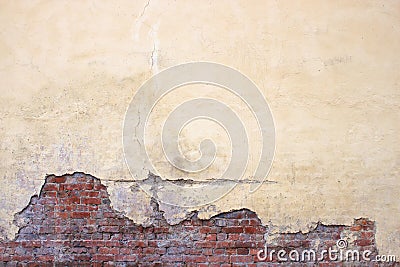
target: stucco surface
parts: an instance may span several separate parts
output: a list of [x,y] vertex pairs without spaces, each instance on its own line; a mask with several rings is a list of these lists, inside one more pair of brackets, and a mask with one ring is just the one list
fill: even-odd
[[[400,154],[400,74],[400,1],[145,1],[0,1],[0,75],[1,85],[0,108],[0,225],[3,237],[13,238],[17,228],[13,223],[14,214],[28,205],[31,196],[39,191],[46,174],[61,174],[79,171],[92,174],[107,184],[113,206],[138,223],[151,223],[149,208],[150,196],[144,193],[132,178],[124,161],[122,131],[125,112],[134,94],[142,83],[161,70],[184,62],[211,61],[233,67],[249,77],[262,91],[273,113],[276,131],[276,151],[273,165],[266,182],[255,193],[249,193],[249,183],[240,183],[231,192],[212,204],[196,208],[205,219],[219,212],[242,208],[254,210],[261,219],[279,232],[309,231],[320,222],[327,224],[351,224],[354,218],[365,217],[376,221],[378,246],[381,254],[388,253],[400,255],[400,182],[399,178]],[[250,177],[260,159],[257,150],[259,138],[250,114],[236,98],[217,88],[195,86],[188,90],[174,91],[174,95],[165,98],[154,111],[148,134],[147,148],[158,167],[162,179],[175,179],[178,174],[168,165],[158,142],[160,126],[172,107],[187,99],[201,95],[222,99],[238,110],[251,138],[250,147],[252,149],[246,177]],[[190,158],[198,158],[197,145],[203,134],[212,135],[219,148],[218,158],[210,169],[193,179],[204,180],[216,177],[229,161],[229,145],[222,129],[207,122],[195,122],[183,132],[182,151]],[[174,223],[184,218],[190,209],[169,206],[161,203],[168,221]]]

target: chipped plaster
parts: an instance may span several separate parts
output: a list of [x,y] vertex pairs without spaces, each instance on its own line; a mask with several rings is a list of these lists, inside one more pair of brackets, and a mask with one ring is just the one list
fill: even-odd
[[[274,225],[279,232],[307,231],[318,222],[326,224],[351,224],[354,218],[367,217],[376,221],[379,252],[400,255],[399,196],[399,129],[400,44],[399,33],[400,5],[398,1],[309,1],[301,2],[283,1],[236,1],[195,2],[191,1],[136,2],[126,1],[105,2],[91,1],[80,2],[30,1],[2,2],[0,10],[0,77],[2,81],[0,103],[0,181],[1,185],[0,226],[5,237],[12,238],[17,229],[13,222],[13,215],[27,205],[31,195],[38,192],[47,173],[61,174],[78,171],[92,174],[106,181],[113,205],[139,223],[148,223],[150,197],[141,191],[131,177],[124,161],[122,147],[122,124],[126,109],[137,88],[153,74],[167,67],[190,61],[213,61],[233,67],[250,77],[261,89],[272,109],[276,124],[277,147],[274,164],[268,179],[275,183],[266,183],[253,194],[248,194],[249,184],[239,184],[231,193],[211,205],[198,208],[200,217],[207,218],[220,212],[245,207],[256,211],[265,224]],[[173,171],[166,165],[155,140],[150,140],[150,151],[159,164],[164,178],[171,178]],[[182,219],[191,211],[160,204],[170,222]],[[222,141],[220,162],[207,173],[208,178],[223,169],[229,150]],[[221,93],[205,89],[200,92],[224,99],[239,111],[244,107]],[[156,134],[166,112],[161,109],[156,113],[150,131]],[[187,152],[193,151],[191,136],[195,144],[199,137],[189,131],[182,147]],[[166,107],[191,96],[191,91],[165,100]],[[243,112],[246,129],[252,129],[252,120]],[[257,147],[257,132],[248,131],[255,136],[250,146]],[[256,164],[250,160],[249,174]],[[257,162],[257,151],[250,155]],[[201,129],[209,125],[199,124],[197,129]],[[218,137],[220,129],[213,129]]]

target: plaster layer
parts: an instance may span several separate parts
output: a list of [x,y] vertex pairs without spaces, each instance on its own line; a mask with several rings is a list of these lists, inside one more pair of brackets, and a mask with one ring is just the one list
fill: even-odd
[[[112,205],[137,222],[146,224],[151,197],[142,192],[132,179],[124,162],[122,144],[122,127],[125,110],[138,87],[152,75],[167,67],[190,61],[213,61],[236,68],[254,81],[265,95],[275,118],[277,144],[274,164],[267,182],[253,194],[248,194],[248,184],[239,184],[230,194],[210,205],[198,208],[200,218],[207,218],[222,211],[243,208],[254,210],[265,224],[275,225],[277,232],[308,231],[318,223],[350,225],[355,218],[365,217],[376,221],[378,249],[381,254],[400,254],[399,195],[400,142],[399,138],[400,64],[400,3],[396,1],[253,1],[218,1],[212,2],[151,0],[138,2],[124,1],[107,2],[25,1],[2,2],[0,10],[0,77],[2,81],[0,103],[0,225],[3,237],[13,238],[18,228],[13,224],[13,215],[27,205],[31,195],[39,192],[45,174],[60,174],[82,171],[107,179]],[[164,179],[175,179],[173,174],[150,137],[150,151],[159,163],[160,176]],[[191,210],[161,205],[167,220],[182,220]],[[209,170],[209,178],[224,168],[226,153],[221,143],[222,159]],[[242,105],[216,91],[213,96],[231,103],[234,108],[241,110]],[[166,112],[161,109],[154,117],[154,133]],[[196,144],[196,134],[204,125],[199,124],[186,138]],[[252,151],[248,173],[258,163],[257,152]],[[214,129],[215,142],[224,141],[224,137],[218,137],[219,129]],[[190,141],[182,145],[185,151],[193,151]],[[181,98],[189,97],[191,93],[183,93]],[[251,119],[242,119],[251,126]],[[252,146],[257,147],[255,136]]]
[[[374,233],[375,227],[374,222],[364,219],[355,220],[352,226],[325,226],[321,224],[307,234],[298,233],[270,235],[268,227],[262,225],[260,220],[254,212],[244,209],[218,214],[207,220],[200,220],[194,211],[187,219],[176,225],[170,225],[165,219],[156,202],[152,201],[150,210],[153,222],[145,227],[137,224],[119,212],[111,208],[107,190],[100,180],[92,176],[79,173],[70,175],[46,177],[45,182],[38,196],[32,196],[30,204],[15,216],[16,223],[20,228],[14,240],[0,241],[0,264],[5,265],[52,266],[56,265],[71,266],[150,266],[213,266],[233,265],[244,266],[250,265],[265,266],[287,266],[289,262],[281,261],[276,256],[265,251],[278,251],[284,248],[289,252],[295,248],[299,254],[298,259],[291,260],[290,266],[303,266],[301,251],[314,250],[315,255],[314,259],[310,256],[302,258],[314,266],[332,265],[329,258],[323,258],[323,251],[336,248],[339,237],[346,246],[346,250],[358,250],[359,254],[370,253],[369,259],[353,258],[358,266],[371,266],[371,260],[377,257]],[[339,266],[354,266],[354,261],[342,259]],[[399,266],[392,260],[377,265],[380,266]],[[258,257],[260,250],[271,257]]]

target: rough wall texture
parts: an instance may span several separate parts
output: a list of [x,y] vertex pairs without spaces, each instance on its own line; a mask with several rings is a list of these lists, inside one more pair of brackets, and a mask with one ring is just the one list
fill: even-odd
[[[28,204],[31,196],[39,193],[45,175],[70,173],[80,171],[100,177],[108,187],[112,206],[137,223],[146,225],[151,222],[151,197],[138,190],[124,162],[121,136],[125,110],[138,87],[152,75],[165,68],[189,61],[213,61],[233,67],[248,76],[261,90],[270,106],[276,122],[276,155],[268,180],[254,193],[249,195],[247,183],[240,183],[230,194],[209,206],[197,208],[199,218],[205,219],[229,210],[247,208],[257,213],[262,222],[269,225],[271,232],[306,232],[315,228],[319,221],[327,225],[349,225],[357,218],[368,218],[376,223],[376,244],[380,252],[400,256],[400,178],[400,89],[400,2],[395,0],[281,1],[237,1],[157,0],[83,1],[0,1],[0,237],[12,239],[19,228],[13,223],[14,215]],[[162,156],[157,139],[160,125],[170,109],[189,97],[211,96],[227,102],[238,109],[249,133],[254,129],[246,110],[223,92],[204,89],[190,89],[167,96],[156,111],[152,125],[149,152],[157,162],[160,177],[172,179],[170,166]],[[207,178],[216,177],[229,159],[226,137],[216,129],[215,141],[222,150],[221,160],[206,173]],[[198,134],[214,128],[200,123],[187,133],[182,149],[197,155]],[[194,209],[174,209],[159,203],[168,222],[181,222]],[[247,176],[251,176],[258,159],[256,153],[251,155]],[[257,148],[257,138],[252,138],[252,146]]]
[[[153,201],[153,223],[147,227],[140,226],[111,207],[106,187],[102,185],[100,180],[89,175],[77,173],[72,175],[58,176],[48,176],[38,196],[32,197],[28,206],[14,217],[20,228],[15,240],[0,242],[0,262],[10,266],[74,266],[278,266],[288,266],[278,260],[276,254],[268,261],[259,260],[256,253],[267,244],[270,250],[299,250],[313,248],[320,251],[335,246],[337,240],[352,235],[353,239],[349,243],[349,248],[357,249],[361,252],[367,249],[371,251],[373,256],[377,254],[375,243],[375,227],[374,222],[364,219],[355,220],[353,226],[325,226],[321,224],[307,234],[298,233],[273,235],[273,239],[268,239],[269,230],[268,226],[264,226],[254,212],[244,209],[219,214],[208,220],[200,220],[194,212],[189,218],[176,225],[170,225],[165,219],[157,204]],[[332,263],[325,258],[315,266],[372,266],[371,262],[360,262]],[[302,266],[306,263],[297,262],[290,266]],[[392,264],[380,264],[380,266],[395,266]]]

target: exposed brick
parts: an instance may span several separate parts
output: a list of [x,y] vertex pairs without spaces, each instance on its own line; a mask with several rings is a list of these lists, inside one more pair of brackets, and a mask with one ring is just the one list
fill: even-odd
[[71,214],[71,218],[86,218],[90,217],[90,212],[72,212]]
[[247,248],[238,248],[237,250],[237,254],[240,255],[248,255],[249,253],[249,249]]
[[[0,241],[0,266],[169,266],[249,266],[287,266],[286,264],[277,262],[276,256],[270,262],[258,262],[257,252],[265,246],[264,235],[268,232],[268,228],[263,226],[255,213],[246,209],[220,214],[208,220],[200,220],[195,212],[191,218],[176,225],[169,225],[154,201],[153,225],[146,227],[136,224],[120,213],[112,209],[106,188],[99,180],[91,176],[78,173],[73,175],[48,177],[38,197],[33,197],[30,204],[18,215],[27,225],[21,228],[15,240]],[[343,231],[353,231],[357,237],[353,245],[358,248],[371,250],[376,256],[375,237],[375,225],[373,221],[363,218],[354,221],[353,226],[332,226],[318,225],[315,230],[307,234],[276,234],[277,244],[268,244],[268,248],[277,250],[309,249],[315,239],[319,240],[321,250],[335,245],[342,235]],[[318,266],[337,266],[326,260],[319,263]],[[368,263],[363,262],[356,266],[368,266]]]
[[248,263],[253,261],[253,257],[252,256],[238,255],[233,255],[231,256],[230,257],[230,261],[233,263]]
[[362,227],[361,225],[357,225],[353,226],[349,229],[352,231],[359,231],[363,228]]
[[57,184],[52,183],[48,183],[46,182],[42,188],[42,192],[49,191],[58,191],[59,187],[59,185]]
[[97,205],[101,204],[101,199],[97,198],[81,198],[81,202],[82,204],[86,204],[91,205],[89,204]]
[[225,255],[217,255],[215,256],[209,256],[208,258],[208,262],[211,263],[224,263],[229,262],[229,256]]
[[207,257],[204,255],[184,255],[183,257],[183,261],[187,263],[194,262],[205,262],[207,261]]
[[51,176],[47,178],[47,183],[65,183],[65,182],[67,178],[68,177],[63,176],[59,177],[60,176]]
[[369,246],[373,244],[373,241],[369,239],[358,239],[360,240],[356,240],[355,243],[360,246]]
[[237,226],[238,227],[234,226],[233,227],[227,226],[229,227],[224,227],[222,230],[222,232],[229,233],[242,233],[243,231],[243,227]]

